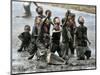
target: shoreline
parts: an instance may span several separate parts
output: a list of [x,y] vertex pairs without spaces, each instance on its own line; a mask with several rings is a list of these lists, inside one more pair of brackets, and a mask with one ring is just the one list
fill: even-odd
[[55,3],[40,3],[43,4],[48,5],[56,7],[65,8],[70,10],[71,9],[79,11],[82,11],[93,14],[96,14],[96,6],[87,5],[83,5],[73,4],[62,4],[64,3],[61,4],[57,3],[59,4]]

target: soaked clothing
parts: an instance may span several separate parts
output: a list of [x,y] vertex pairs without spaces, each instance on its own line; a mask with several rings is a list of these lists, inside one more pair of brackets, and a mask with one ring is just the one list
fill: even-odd
[[62,26],[63,24],[66,20],[66,18],[62,18]]
[[[40,25],[35,25],[33,28],[32,34],[31,43],[29,49],[30,47],[29,51],[30,49],[30,54],[32,54],[32,58],[36,52],[37,57],[39,58],[42,52],[45,52],[42,50],[45,50],[49,48],[49,40],[50,42],[49,31],[50,27],[46,25],[45,26],[43,22],[43,26],[42,24]],[[37,16],[40,17],[42,19],[46,18],[44,17],[46,16]]]
[[32,37],[31,38],[31,42],[28,49],[29,49],[29,53],[33,55],[36,53],[37,49],[36,41],[39,33],[40,27],[40,26],[35,25],[34,27],[33,25]]
[[[52,39],[51,46],[51,52],[55,53],[57,51],[60,57],[61,57],[61,53],[60,42],[61,31],[61,27],[59,26],[54,25],[54,29],[53,27],[54,32],[52,33],[52,37],[51,41]],[[59,32],[56,32],[57,31]]]
[[77,26],[76,37],[77,42],[76,40],[77,43],[77,47],[78,46],[86,47],[87,45],[87,27],[83,26],[79,26],[78,28]]
[[[38,38],[41,26],[39,25],[34,25],[32,31],[31,43],[30,44],[28,50],[30,54],[30,55],[34,56],[34,55],[37,51],[37,46],[36,41],[37,43],[37,38]],[[35,17],[41,17],[39,18],[43,19],[46,17],[44,15],[39,15]]]
[[78,59],[85,59],[85,56],[87,56],[87,60],[91,55],[91,52],[88,46],[87,45],[87,27],[83,26],[79,26],[78,28],[77,26],[76,35],[76,39],[77,49],[76,47]]
[[[50,21],[48,25],[46,24],[44,23],[46,22],[43,22],[40,29],[39,34],[39,35],[36,42],[37,47],[38,51],[37,49],[37,55],[41,61],[42,58],[44,61],[43,57],[44,59],[47,55],[47,53],[50,47]],[[44,21],[45,21],[45,20],[44,19]],[[45,60],[46,60],[46,59],[45,58]]]
[[74,39],[74,28],[73,27],[71,28],[67,23],[67,25],[62,27],[62,52],[63,56],[61,57],[66,58],[64,57],[69,56],[69,51],[70,49],[72,56],[74,53],[74,49],[73,45]]
[[[74,47],[73,47],[73,43],[74,43],[74,32],[75,32],[75,28],[76,28],[76,23],[75,23],[76,22],[71,20],[71,22],[68,21],[67,20],[65,20],[66,18],[64,18],[62,19],[62,25],[65,21],[67,21],[65,24],[65,25],[67,25],[67,26],[63,27],[63,33],[62,34],[63,34],[63,37],[65,36],[65,38],[63,38],[63,43],[64,41],[69,43],[67,43],[68,45],[67,45],[71,52],[71,54],[74,54]],[[67,33],[66,33],[66,27],[67,27],[67,30],[69,34],[67,35]],[[73,15],[72,13],[71,14],[69,14],[71,16]],[[69,39],[70,37],[71,39]],[[65,33],[64,32],[65,32]],[[68,36],[68,37],[67,37]]]
[[29,32],[25,32],[21,33],[18,37],[22,42],[20,49],[21,51],[23,48],[26,49],[28,47],[31,40],[31,36]]
[[86,55],[87,59],[89,59],[91,56],[91,52],[89,48],[90,47],[86,47],[78,46],[76,48],[77,52],[77,56],[79,60],[84,60]]
[[74,46],[73,48],[74,41],[74,35],[76,26],[74,22],[73,24],[70,25],[70,32],[72,39],[73,40],[69,41],[69,47],[72,55],[73,53],[74,55]]
[[[48,49],[50,45],[50,32],[51,22],[52,22],[50,18],[46,18],[41,26],[40,32],[39,33],[39,37],[38,38],[41,44],[42,43],[44,46],[44,47]],[[48,21],[48,25],[44,22]]]
[[70,38],[71,35],[67,26],[63,26],[62,29],[62,54],[63,56],[61,57],[66,58],[64,57],[68,56],[69,43],[69,41],[71,37]]
[[41,29],[39,37],[40,42],[46,47],[44,48],[48,48],[50,43],[50,31],[49,33],[50,29],[50,25],[43,25],[41,28]]

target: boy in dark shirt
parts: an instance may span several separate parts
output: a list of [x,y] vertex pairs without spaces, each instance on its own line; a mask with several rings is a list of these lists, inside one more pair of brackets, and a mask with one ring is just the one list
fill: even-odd
[[21,33],[18,37],[22,42],[20,48],[19,47],[18,52],[21,52],[24,48],[24,52],[28,47],[31,39],[30,29],[30,26],[29,25],[25,25],[24,30],[25,31]]
[[87,42],[90,44],[91,44],[87,37],[87,28],[88,27],[84,26],[84,19],[81,15],[78,20],[78,21],[80,25],[80,26],[77,27],[76,32],[76,42],[77,48],[76,46],[77,51],[77,55],[79,60],[84,60],[86,55],[87,59],[89,59],[91,55],[91,51],[89,50]]

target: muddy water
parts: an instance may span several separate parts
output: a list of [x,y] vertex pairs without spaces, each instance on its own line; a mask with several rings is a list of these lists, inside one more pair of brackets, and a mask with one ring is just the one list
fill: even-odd
[[[72,64],[71,63],[69,68],[69,65],[55,65],[56,66],[52,65],[48,65],[45,69],[37,69],[36,66],[37,61],[35,61],[35,59],[28,61],[27,58],[29,55],[27,52],[17,53],[17,49],[19,48],[21,42],[20,41],[17,36],[22,32],[23,32],[24,26],[27,24],[31,26],[31,31],[34,24],[34,19],[37,14],[36,15],[35,8],[36,8],[33,3],[31,6],[31,8],[32,16],[28,18],[25,18],[19,17],[23,15],[24,11],[23,6],[23,2],[12,2],[12,72],[15,73],[22,73],[33,72],[48,71],[56,71],[65,70],[69,70],[84,69],[95,68],[95,64],[93,63],[95,63],[94,59],[92,59],[89,61],[82,61],[83,65],[84,66],[74,63]],[[80,16],[84,16],[85,18],[85,24],[88,28],[88,35],[90,42],[91,40],[91,45],[90,47],[92,51],[92,58],[95,58],[95,25],[96,27],[95,22],[95,14],[92,14],[78,11],[72,10],[71,11],[76,14],[76,21],[77,23],[77,18]],[[53,16],[52,18],[56,16],[59,16],[60,18],[64,17],[64,15],[66,11],[66,9],[62,8],[55,7],[39,4],[40,5],[44,8],[44,10],[48,9],[49,8],[52,12],[53,13],[52,16]],[[78,66],[72,67],[74,66],[70,66],[72,65],[75,64]],[[90,65],[89,62],[90,62],[92,61],[92,62]],[[81,62],[76,62],[79,63]],[[88,64],[83,64],[86,63]],[[78,23],[77,24],[78,26]]]

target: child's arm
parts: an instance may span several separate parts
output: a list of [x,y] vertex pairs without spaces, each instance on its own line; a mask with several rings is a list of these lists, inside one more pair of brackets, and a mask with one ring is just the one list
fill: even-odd
[[87,36],[86,39],[89,44],[90,46],[91,44],[91,43],[88,38]]
[[24,41],[23,33],[22,33],[17,37],[22,41]]
[[76,37],[77,33],[77,26],[74,31],[74,37],[73,41],[74,39],[73,46],[75,49],[76,47],[76,39],[77,35]]
[[86,40],[89,44],[90,46],[91,43],[88,38],[87,35],[87,27],[86,29],[85,36]]

